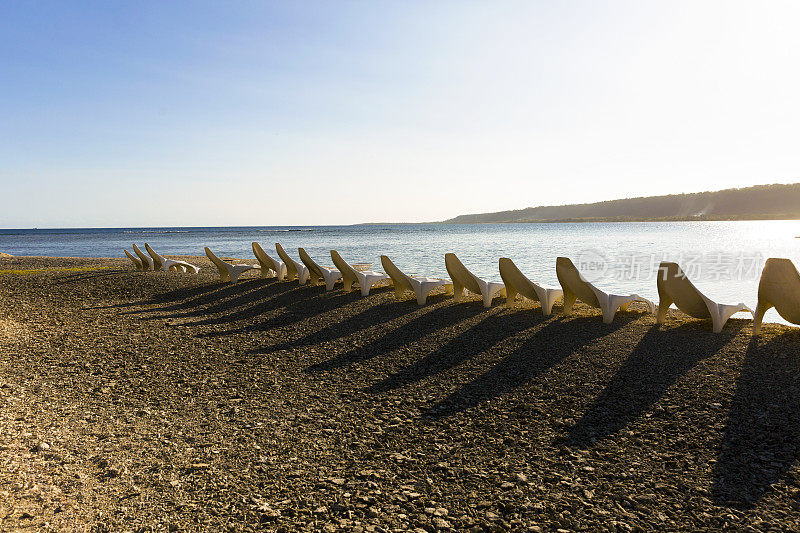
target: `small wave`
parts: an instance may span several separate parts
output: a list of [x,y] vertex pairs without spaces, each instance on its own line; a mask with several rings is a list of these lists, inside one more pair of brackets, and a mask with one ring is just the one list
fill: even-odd
[[296,232],[309,232],[314,231],[314,229],[308,228],[306,229],[264,229],[258,230],[259,232],[272,233]]
[[0,236],[7,236],[11,235],[16,236],[22,236],[39,237],[45,235],[84,235],[92,233],[90,232],[78,232],[58,231],[54,231],[34,230],[30,232],[20,233],[0,233]]
[[144,233],[151,234],[161,234],[184,233],[190,233],[186,230],[140,230],[138,231],[123,231],[124,234],[140,234]]

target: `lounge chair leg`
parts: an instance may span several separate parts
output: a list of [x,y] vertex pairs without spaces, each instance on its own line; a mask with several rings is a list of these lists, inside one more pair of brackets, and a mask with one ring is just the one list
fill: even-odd
[[464,288],[462,285],[458,284],[454,281],[453,284],[453,291],[454,297],[456,301],[460,301],[463,298]]
[[722,311],[718,305],[710,305],[709,310],[711,315],[712,323],[712,331],[715,333],[720,333],[722,330],[726,322],[728,317],[722,316]]
[[547,294],[544,299],[540,301],[542,307],[542,311],[544,316],[551,316],[553,306],[555,302],[556,298],[549,294]]
[[486,308],[490,308],[492,304],[493,296],[492,294],[488,293],[488,291],[482,295],[483,297],[483,306]]
[[364,282],[361,287],[361,295],[364,296],[368,296],[371,289],[371,284],[367,283],[369,282]]
[[428,296],[433,288],[434,287],[429,287],[431,288],[420,288],[418,293],[417,294],[417,301],[418,305],[425,305]]
[[405,291],[404,290],[400,285],[395,284],[394,286],[394,290],[396,299],[401,299]]
[[656,319],[657,324],[663,324],[665,321],[667,312],[669,308],[672,303],[673,302],[663,297],[660,297],[659,304]]
[[513,288],[507,287],[506,290],[506,305],[509,307],[514,307],[515,301],[517,295],[517,291]]
[[599,300],[603,317],[603,322],[606,324],[612,324],[617,308],[613,304],[617,302],[612,302],[610,298],[606,298],[605,300]]
[[712,323],[712,331],[715,333],[719,333],[721,332],[726,321],[719,316],[719,314],[712,311],[711,315]]
[[563,312],[565,315],[571,313],[573,306],[577,299],[577,295],[574,294],[565,290],[563,298]]
[[755,312],[754,317],[753,334],[759,334],[761,328],[763,317],[767,310],[773,306],[765,301],[759,301]]
[[721,332],[725,324],[731,316],[741,311],[747,311],[754,315],[754,313],[745,305],[742,303],[738,305],[717,305],[716,309],[711,309],[713,329],[715,333]]
[[332,291],[334,288],[336,280],[336,278],[332,276],[330,276],[326,281],[326,291]]

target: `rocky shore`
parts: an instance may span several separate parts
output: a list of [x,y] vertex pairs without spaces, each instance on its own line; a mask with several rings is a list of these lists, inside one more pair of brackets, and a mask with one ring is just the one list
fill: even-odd
[[126,259],[14,258],[0,259],[0,531],[403,531],[788,530],[800,528],[800,329],[767,323],[760,337],[751,336],[751,322],[732,319],[721,334],[711,334],[710,325],[671,314],[666,325],[657,327],[651,314],[621,312],[613,324],[604,326],[597,311],[578,305],[573,316],[544,318],[536,304],[522,304],[511,310],[498,300],[491,309],[436,294],[421,308],[412,300],[396,301],[390,287],[375,289],[369,297],[246,276],[236,285],[220,284],[206,259],[190,258],[204,268],[200,275],[134,272]]

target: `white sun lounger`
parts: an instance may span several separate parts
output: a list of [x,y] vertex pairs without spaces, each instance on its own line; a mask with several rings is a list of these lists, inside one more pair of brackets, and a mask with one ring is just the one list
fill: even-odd
[[505,285],[507,294],[507,306],[513,306],[517,294],[525,298],[532,300],[537,300],[541,303],[542,311],[545,316],[549,316],[552,312],[552,308],[556,300],[564,296],[562,288],[541,285],[528,279],[509,258],[499,258],[499,271]]
[[261,278],[275,277],[280,281],[284,280],[286,276],[286,266],[283,262],[276,260],[269,256],[257,242],[252,242],[252,246],[254,254],[259,262],[261,267]]
[[657,286],[660,299],[656,321],[660,324],[664,322],[668,308],[674,303],[678,309],[690,316],[700,319],[711,319],[713,332],[719,333],[729,318],[738,311],[754,312],[743,303],[733,305],[719,304],[702,294],[688,279],[677,263],[671,262],[662,262],[659,267]]
[[342,276],[339,270],[323,267],[317,264],[306,252],[303,248],[298,248],[298,252],[301,260],[308,270],[310,280],[313,285],[317,285],[324,281],[327,291],[333,290],[335,284]]
[[361,295],[366,297],[369,293],[371,288],[375,283],[390,278],[385,274],[373,271],[358,271],[345,261],[336,250],[331,250],[331,257],[334,264],[341,274],[346,292],[350,291],[353,283],[358,283],[361,290]]
[[446,268],[453,282],[455,300],[461,300],[465,289],[481,296],[483,300],[484,307],[491,307],[492,299],[497,295],[505,296],[505,284],[498,282],[488,282],[472,274],[461,262],[454,253],[447,253],[445,256],[445,262]]
[[381,262],[384,269],[392,280],[395,292],[396,298],[400,299],[405,291],[410,291],[415,294],[419,305],[424,305],[430,292],[438,287],[444,287],[448,293],[453,293],[453,285],[451,281],[437,278],[421,277],[412,277],[405,274],[395,266],[387,256],[381,255]]
[[223,261],[219,258],[207,247],[204,248],[207,256],[218,269],[221,281],[226,282],[236,283],[241,274],[252,269],[260,268],[254,265],[245,264],[235,265]]
[[135,243],[132,245],[135,253],[138,256],[142,263],[142,270],[147,271],[154,270],[154,266],[152,258],[143,253],[138,247]]
[[198,273],[200,269],[196,266],[184,261],[167,259],[157,253],[150,247],[148,243],[145,243],[145,247],[147,251],[153,259],[154,270],[163,271],[174,270],[180,272],[187,272]]
[[286,270],[286,280],[290,281],[297,278],[300,285],[304,285],[309,278],[310,274],[308,268],[300,262],[296,261],[290,257],[288,255],[279,243],[275,243],[276,249],[278,255],[284,263]]
[[773,307],[784,320],[794,324],[800,324],[800,275],[791,260],[783,258],[768,258],[765,264],[759,284],[758,293],[758,302],[755,314],[754,333],[759,334],[764,314],[769,309]]
[[558,257],[556,263],[556,273],[563,290],[564,303],[563,307],[565,315],[569,313],[577,299],[590,306],[601,309],[604,323],[608,324],[612,322],[617,310],[625,311],[632,302],[639,302],[645,304],[651,312],[655,312],[655,304],[649,300],[636,294],[620,295],[606,293],[585,280],[569,258],[563,257]]
[[142,263],[142,261],[131,254],[125,249],[124,248],[124,252],[134,265],[135,269],[138,271],[143,271],[144,269]]

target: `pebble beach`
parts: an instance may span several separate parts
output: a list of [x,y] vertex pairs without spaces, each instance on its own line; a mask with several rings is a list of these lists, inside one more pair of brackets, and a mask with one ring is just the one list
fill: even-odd
[[750,320],[731,319],[721,334],[712,334],[710,324],[671,312],[665,325],[657,326],[654,316],[635,309],[618,314],[612,325],[603,325],[599,311],[577,303],[574,314],[563,316],[558,302],[551,317],[544,317],[537,303],[523,302],[510,309],[499,297],[488,310],[477,299],[461,302],[436,292],[422,308],[412,298],[397,301],[390,285],[376,287],[368,297],[246,275],[236,284],[222,284],[207,258],[180,257],[201,267],[201,273],[135,272],[127,259],[8,257],[0,259],[0,531],[493,531],[800,530],[800,329],[767,323],[755,338]]

